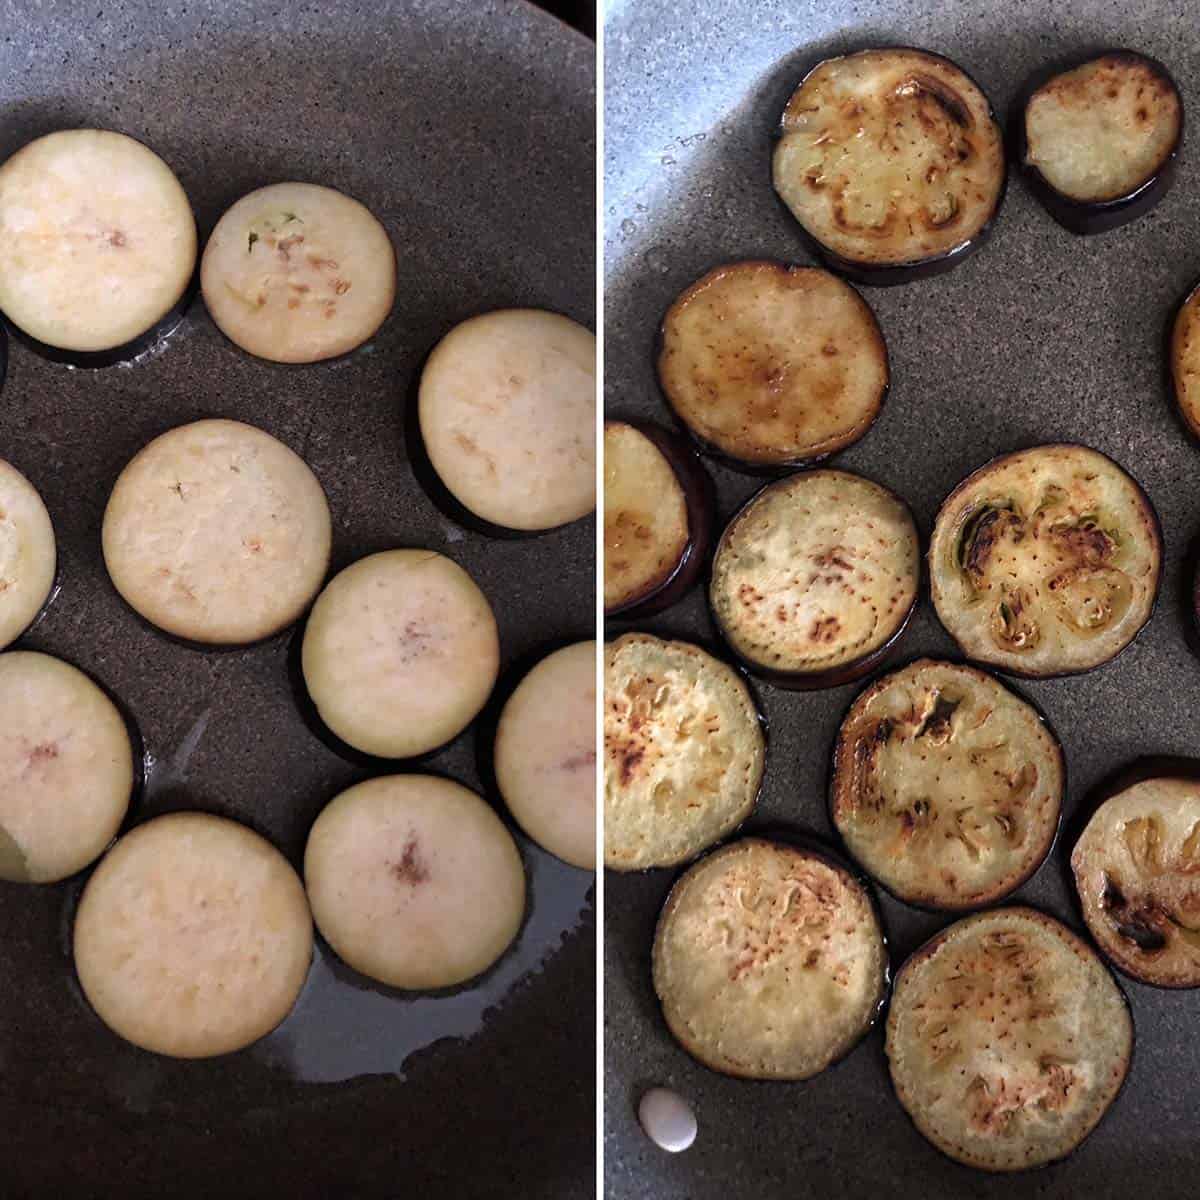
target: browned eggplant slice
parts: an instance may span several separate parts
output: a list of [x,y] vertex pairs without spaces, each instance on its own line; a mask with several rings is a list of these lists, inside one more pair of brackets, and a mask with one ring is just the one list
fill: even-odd
[[645,422],[606,420],[604,436],[604,602],[606,615],[644,616],[662,610],[681,599],[698,579],[711,543],[714,501],[712,485],[698,457],[682,436]]
[[765,740],[762,723],[749,689],[734,669],[692,644],[636,633],[623,636],[606,646],[604,694],[604,790],[605,866],[624,871],[684,863],[731,832],[754,810],[765,767]]
[[870,306],[847,284],[824,270],[765,261],[732,262],[708,273],[679,296],[664,317],[658,369],[662,387],[675,414],[703,446],[738,464],[773,470],[823,459],[863,437],[879,414],[889,383],[888,354],[882,333]]
[[669,1030],[689,1054],[715,1071],[746,1078],[805,1079],[819,1073],[854,1047],[878,1018],[889,977],[886,945],[873,902],[865,887],[843,866],[817,850],[749,837],[718,850],[690,869],[674,886],[659,919],[653,949],[653,981]]
[[870,49],[825,60],[806,75],[786,106],[773,163],[774,188],[833,269],[866,283],[896,283],[949,269],[980,243],[990,229],[1004,194],[1006,168],[1002,135],[984,93],[961,69],[944,57],[914,48]]
[[1034,190],[1052,216],[1066,228],[1078,234],[1092,234],[1112,229],[1145,214],[1167,194],[1183,132],[1183,104],[1175,83],[1161,64],[1137,52],[1113,50],[1052,77],[1033,92],[1026,103],[1021,128],[1021,159]]
[[1026,907],[1004,907],[964,918],[936,935],[908,959],[896,977],[886,1027],[886,1049],[895,1093],[920,1132],[942,1152],[971,1167],[989,1171],[1016,1171],[1065,1157],[1091,1133],[1118,1094],[1131,1062],[1134,1033],[1127,1002],[1112,975],[1081,939],[1053,918]]
[[710,602],[714,618],[728,644],[752,671],[780,685],[800,689],[836,686],[867,674],[893,650],[908,621],[917,598],[920,566],[917,532],[909,509],[897,496],[876,483],[843,471],[817,470],[792,476],[763,488],[734,516],[718,544],[712,571]]
[[1161,576],[1162,542],[1156,515],[1145,493],[1121,467],[1101,453],[1079,445],[1052,444],[1002,456],[978,469],[952,492],[938,513],[929,551],[932,596],[940,620],[968,657],[1014,674],[1042,677],[1083,672],[1110,660],[1131,642],[1151,616]]
[[835,746],[830,796],[832,819],[851,854],[864,869],[900,899],[917,905],[953,910],[976,907],[1002,898],[1029,878],[1047,855],[1058,828],[1064,785],[1062,749],[1035,709],[989,675],[972,667],[923,658],[877,681],[858,696],[842,723]]
[[1099,946],[1116,966],[1140,981],[1161,987],[1186,988],[1200,986],[1200,780],[1162,777],[1143,780],[1106,800],[1093,814],[1070,858],[1085,921]]
[[1180,306],[1173,327],[1170,348],[1170,367],[1174,396],[1181,416],[1189,429],[1196,437],[1200,437],[1200,285],[1191,291]]

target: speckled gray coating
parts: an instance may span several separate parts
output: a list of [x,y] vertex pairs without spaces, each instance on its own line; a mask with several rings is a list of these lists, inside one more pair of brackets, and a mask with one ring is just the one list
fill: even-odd
[[[519,0],[337,0],[308,4],[242,0],[180,4],[101,0],[38,5],[2,0],[0,15],[0,158],[46,130],[84,124],[111,127],[145,140],[175,169],[194,203],[202,238],[239,195],[276,179],[310,179],[338,187],[366,203],[383,221],[399,253],[399,289],[395,310],[371,344],[338,362],[290,369],[251,358],[223,339],[197,300],[178,332],[144,363],[86,373],[47,363],[16,342],[0,404],[0,451],[38,486],[57,526],[63,588],[27,642],[90,669],[133,710],[154,763],[140,816],[193,806],[242,820],[271,839],[298,866],[313,817],[336,792],[368,774],[331,753],[303,724],[289,687],[287,634],[250,649],[211,653],[173,643],[140,622],[108,585],[99,548],[102,510],[117,473],[140,447],[166,428],[210,414],[263,426],[306,458],[327,491],[334,519],[334,570],[371,549],[416,544],[449,554],[472,573],[496,608],[505,668],[552,641],[592,636],[595,524],[589,520],[535,539],[498,542],[458,528],[429,501],[408,466],[401,418],[425,354],[457,320],[495,306],[539,305],[594,323],[594,54],[591,42]],[[74,887],[0,887],[4,999],[0,1006],[0,1115],[10,1147],[0,1163],[0,1194],[9,1197],[589,1196],[593,1195],[594,931],[590,874],[565,867],[517,835],[530,872],[532,910],[515,950],[477,985],[448,996],[406,996],[370,986],[320,950],[298,1007],[277,1031],[242,1054],[195,1064],[156,1058],[116,1039],[87,1008],[72,975],[68,936]],[[480,787],[474,729],[431,758],[427,767]]]
[[[893,390],[874,429],[833,464],[876,478],[910,502],[926,539],[940,500],[971,470],[998,452],[1049,440],[1083,440],[1110,454],[1141,482],[1159,511],[1166,539],[1166,572],[1157,612],[1139,640],[1118,660],[1083,677],[1016,685],[1043,708],[1065,745],[1069,782],[1064,833],[1049,861],[1015,898],[1044,905],[1079,929],[1064,864],[1092,790],[1114,768],[1141,754],[1200,752],[1200,664],[1187,642],[1188,549],[1200,530],[1199,452],[1175,418],[1164,380],[1164,334],[1173,309],[1199,274],[1200,168],[1185,144],[1175,188],[1152,214],[1108,235],[1079,239],[1054,224],[1014,171],[991,241],[947,276],[864,294],[879,316],[892,358]],[[610,1],[606,37],[606,384],[610,411],[666,419],[650,358],[656,324],[679,289],[723,259],[767,257],[812,262],[795,224],[771,192],[769,163],[774,125],[803,70],[821,57],[865,44],[911,43],[946,54],[978,79],[1002,117],[1028,75],[1049,61],[1112,45],[1140,49],[1163,60],[1179,82],[1186,105],[1200,107],[1200,57],[1193,51],[1193,10],[1179,0],[1158,0],[1136,8],[1099,0],[1005,6],[982,2],[717,0],[703,5]],[[1200,1063],[1200,993],[1166,994],[1127,982],[1139,1039],[1128,1089],[1089,1142],[1062,1165],[1018,1178],[989,1178],[944,1160],[914,1129],[890,1092],[880,1030],[831,1071],[805,1084],[750,1084],[716,1076],[688,1058],[667,1034],[650,986],[650,947],[655,919],[674,872],[606,879],[606,1174],[613,1200],[801,1196],[1027,1197],[1194,1195],[1194,1094]],[[762,685],[771,731],[766,787],[754,826],[788,821],[830,837],[824,794],[828,757],[837,724],[860,685],[796,696]],[[674,1157],[655,1149],[637,1128],[636,1102],[655,1083],[677,1088],[695,1104],[700,1131],[693,1149]],[[947,921],[880,897],[895,964]],[[925,595],[899,657],[953,653]],[[712,636],[702,594],[645,624],[676,636]],[[723,521],[759,484],[712,463]]]

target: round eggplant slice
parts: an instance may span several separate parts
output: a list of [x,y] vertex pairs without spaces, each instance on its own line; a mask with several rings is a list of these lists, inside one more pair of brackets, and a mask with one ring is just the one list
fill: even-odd
[[596,867],[596,641],[585,641],[559,649],[539,662],[523,679],[504,706],[498,724],[494,752],[494,764],[498,786],[510,811],[526,834],[551,853],[573,865],[590,870]]
[[332,533],[329,507],[319,481],[304,461],[283,443],[258,428],[231,420],[205,420],[172,429],[145,446],[120,474],[104,514],[102,538],[105,563],[116,590],[147,621],[174,636],[201,644],[242,645],[269,637],[297,620],[319,590],[329,564]]
[[734,669],[692,644],[635,633],[620,637],[605,648],[604,719],[604,806],[605,866],[622,871],[674,865],[690,859],[731,832],[753,811],[763,776],[766,750],[762,723],[749,689]]
[[1145,493],[1115,462],[1100,453],[1079,445],[1047,445],[997,458],[976,471],[952,492],[937,515],[929,552],[932,597],[941,622],[968,657],[1014,674],[1042,677],[1082,672],[1107,662],[1129,644],[1150,617],[1161,579],[1162,545],[1157,519]]
[[743,507],[726,528],[715,554],[710,587],[711,609],[725,639],[751,670],[783,686],[803,689],[833,686],[863,676],[893,650],[917,599],[920,566],[917,530],[907,506],[886,488],[848,472],[819,470],[793,476],[765,487]]
[[1112,51],[1055,76],[1034,91],[1024,107],[1022,162],[1047,210],[1061,225],[1080,235],[1110,230],[1148,212],[1166,193],[1183,131],[1183,106],[1177,87],[1160,63],[1130,51]]
[[606,420],[604,432],[604,602],[606,615],[643,616],[660,611],[681,599],[696,582],[711,543],[714,502],[711,482],[693,451],[682,438],[651,424]]
[[476,517],[507,530],[542,531],[580,519],[595,510],[596,339],[591,331],[562,315],[538,310],[501,310],[460,323],[434,348],[422,372],[418,400],[420,433],[433,468],[449,492]]
[[55,657],[31,651],[13,651],[0,655],[0,839],[0,879],[29,883],[51,883],[67,878],[96,859],[116,835],[130,803],[138,775],[129,731],[119,709],[85,673]]
[[889,381],[888,355],[882,333],[871,309],[849,285],[821,269],[755,261],[729,264],[711,271],[677,298],[664,319],[658,373],[671,408],[702,445],[735,462],[758,468],[783,468],[823,459],[863,437],[879,414]]
[[926,659],[917,661],[875,682],[855,700],[840,728],[835,746],[831,798],[832,819],[854,858],[893,894],[912,904],[950,910],[974,907],[1000,899],[1030,877],[1046,856],[1058,828],[1064,784],[1063,752],[1036,711],[990,676],[974,668]]
[[1196,437],[1200,438],[1200,286],[1190,292],[1179,309],[1173,327],[1170,350],[1170,369],[1175,399],[1180,413],[1187,426]]
[[241,1049],[271,1031],[292,1009],[309,972],[313,945],[312,921],[300,878],[282,854],[266,840],[242,825],[207,813],[177,812],[153,819],[122,837],[91,876],[79,902],[74,928],[74,957],[80,985],[99,1017],[118,1035],[144,1049],[179,1058],[211,1057]]
[[1157,778],[1141,781],[1100,804],[1072,852],[1071,863],[1085,921],[1101,949],[1117,967],[1142,982],[1162,987],[1185,988],[1200,986],[1200,782],[1181,778]]
[[302,182],[284,182],[261,188],[239,199],[219,220],[205,248],[201,263],[201,289],[207,310],[226,337],[255,357],[283,363],[309,363],[349,353],[374,335],[392,308],[396,287],[396,257],[386,230],[364,205],[334,189]]
[[26,145],[0,167],[0,310],[27,336],[54,349],[90,354],[125,346],[158,324],[182,300],[194,270],[198,243],[191,205],[175,174],[152,150],[124,134],[92,129],[53,132]]
[[717,1072],[747,1078],[804,1080],[825,1069],[855,1046],[879,1016],[887,984],[887,949],[872,899],[861,883],[844,867],[812,849],[750,837],[728,845],[697,863],[674,885],[659,919],[653,949],[653,982],[670,1032],[690,1055]]
[[806,75],[786,106],[773,162],[774,188],[833,268],[865,283],[891,283],[950,269],[986,235],[999,207],[1007,178],[1002,136],[983,92],[960,68],[939,55],[908,48],[871,49],[823,61]]
[[7,462],[0,460],[0,650],[21,636],[47,604],[54,584],[57,560],[55,534],[50,517],[37,491],[25,477]]
[[451,740],[473,720],[489,697],[499,671],[499,645],[496,621],[487,599],[467,572],[450,559],[431,551],[403,548],[371,555],[342,570],[324,589],[311,610],[304,633],[301,656],[304,684],[321,720],[335,736],[360,753],[387,759],[419,756]]
[[341,959],[360,973],[393,987],[420,991],[455,986],[482,973],[502,955],[518,934],[525,912],[526,885],[523,863],[514,840],[492,808],[467,788],[446,779],[423,775],[377,777],[342,792],[320,813],[309,835],[304,860],[305,880],[317,927]]
[[941,1151],[965,1165],[988,1171],[1014,1171],[1058,1160],[1073,1151],[1100,1121],[1119,1091],[1130,1066],[1134,1036],[1132,1020],[1124,995],[1103,963],[1083,941],[1055,919],[1025,907],[1004,907],[965,918],[939,933],[911,956],[896,976],[886,1027],[886,1048],[894,1090],[919,1131]]

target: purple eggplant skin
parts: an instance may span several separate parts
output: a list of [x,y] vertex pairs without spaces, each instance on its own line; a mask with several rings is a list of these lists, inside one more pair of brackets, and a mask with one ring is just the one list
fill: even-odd
[[[1041,72],[1022,89],[1011,140],[1015,161],[1023,173],[1032,191],[1054,220],[1067,230],[1079,236],[1089,236],[1108,232],[1148,214],[1165,197],[1174,181],[1177,161],[1183,142],[1186,117],[1181,93],[1173,78],[1161,62],[1144,54],[1126,49],[1111,49],[1092,53],[1050,70]],[[1026,163],[1027,142],[1025,112],[1034,93],[1056,76],[1102,57],[1112,57],[1148,66],[1168,84],[1180,100],[1180,124],[1175,144],[1157,171],[1134,190],[1124,196],[1101,202],[1082,202],[1063,195],[1045,177],[1037,167]]]
[[697,582],[707,562],[712,547],[715,518],[715,491],[714,486],[698,455],[684,436],[643,420],[614,417],[612,421],[628,425],[643,435],[659,450],[670,466],[683,491],[688,521],[688,540],[682,556],[672,572],[649,592],[624,604],[605,609],[604,617],[619,616],[625,619],[639,619],[656,614],[680,601]]
[[[927,258],[892,264],[869,264],[845,258],[833,252],[799,223],[772,185],[771,190],[778,204],[809,248],[831,271],[860,286],[885,287],[901,285],[939,276],[948,272],[970,257],[985,244],[991,235],[1007,195],[1009,171],[1005,162],[1000,187],[991,216],[975,235],[949,250]],[[830,58],[867,50],[916,51],[942,61],[963,74],[986,99],[987,93],[973,76],[949,57],[920,47],[890,43],[878,45],[857,45],[836,55],[825,55],[809,67],[789,94],[794,94],[814,70]],[[988,113],[993,122],[1001,127],[989,98]],[[776,140],[783,136],[782,121],[774,134]]]
[[[899,896],[886,883],[871,876],[855,857],[839,834],[833,814],[835,801],[834,786],[841,750],[841,731],[861,692],[856,692],[844,708],[828,759],[825,791],[826,817],[837,841],[839,852],[879,889],[897,902],[915,911],[957,919],[1006,903],[1014,892],[1034,878],[1044,865],[1054,858],[1064,826],[1063,804],[1061,802],[1054,832],[1041,859],[1036,862],[1022,880],[1013,886],[1004,898],[970,906],[954,908],[924,904]],[[1068,768],[1062,741],[1043,709],[1023,693],[985,667],[976,664],[959,655],[923,655],[890,665],[887,674],[902,670],[916,661],[924,659],[966,667],[993,678],[1032,709],[1058,746],[1063,785],[1063,801],[1068,794]]]

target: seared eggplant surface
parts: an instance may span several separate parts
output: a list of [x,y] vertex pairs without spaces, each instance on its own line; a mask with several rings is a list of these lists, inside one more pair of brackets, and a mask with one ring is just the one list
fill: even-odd
[[1173,326],[1170,351],[1170,367],[1175,399],[1181,416],[1193,434],[1200,438],[1200,288],[1195,288],[1186,298],[1180,308]]
[[782,135],[773,156],[774,189],[836,270],[847,270],[865,282],[900,282],[931,267],[952,265],[987,232],[1002,199],[1006,176],[1002,136],[985,95],[963,71],[942,56],[908,48],[872,49],[823,61],[806,75],[782,114]]
[[886,1028],[886,1048],[895,1093],[921,1133],[947,1155],[967,1165],[989,1171],[1014,1171],[1047,1163],[1066,1156],[1087,1137],[1115,1099],[1130,1066],[1134,1028],[1125,998],[1103,963],[1075,934],[1052,918],[1029,908],[1007,907],[967,917],[939,933],[909,958],[896,977]]
[[1023,123],[1023,163],[1050,213],[1070,230],[1084,234],[1111,229],[1148,211],[1165,194],[1171,167],[1182,136],[1183,108],[1177,87],[1160,64],[1130,51],[1112,51],[1057,75],[1034,91],[1026,104]]
[[896,896],[910,903],[944,909],[964,909],[995,901],[1023,883],[1040,865],[1053,841],[1059,822],[1064,783],[1062,750],[1035,710],[989,675],[975,668],[925,659],[913,663],[875,682],[856,699],[840,728],[836,742],[830,800],[833,821],[855,859]]
[[604,436],[604,601],[606,614],[645,615],[664,609],[682,598],[698,578],[711,541],[713,516],[713,488],[696,454],[683,437],[645,422],[605,421]]
[[669,1029],[687,1052],[714,1071],[747,1078],[804,1079],[817,1074],[846,1053],[864,1036],[879,1014],[887,983],[887,950],[872,899],[859,881],[844,867],[817,851],[750,837],[725,847],[696,864],[675,885],[660,916],[653,949],[653,982]]
[[634,633],[619,638],[606,647],[604,697],[604,788],[605,866],[621,871],[684,863],[735,829],[754,809],[765,766],[765,739],[758,711],[748,688],[735,670],[695,645]]
[[1155,778],[1139,782],[1102,803],[1090,819],[1070,858],[1085,920],[1098,945],[1116,966],[1143,982],[1163,987],[1186,988],[1200,986],[1200,782],[1191,779]]
[[688,288],[674,303],[664,319],[658,368],[661,385],[675,413],[701,443],[731,459],[757,467],[787,467],[826,457],[863,437],[879,413],[889,382],[888,356],[882,333],[871,309],[851,287],[824,270],[751,260],[718,267]]
[[730,522],[716,550],[710,589],[711,609],[725,639],[750,668],[782,685],[800,688],[832,686],[862,676],[889,652],[907,623],[917,596],[920,569],[917,531],[907,506],[886,488],[845,471],[821,470],[795,475],[761,489]]
[[1047,445],[997,458],[968,477],[944,502],[935,523],[929,554],[932,595],[939,618],[968,657],[1016,674],[1040,677],[1081,672],[1109,661],[1135,637],[1151,615],[1161,575],[1162,544],[1156,516],[1145,493],[1115,462],[1096,451],[1077,445]]

